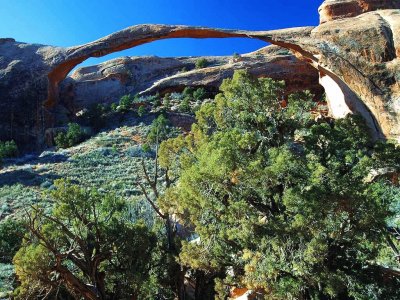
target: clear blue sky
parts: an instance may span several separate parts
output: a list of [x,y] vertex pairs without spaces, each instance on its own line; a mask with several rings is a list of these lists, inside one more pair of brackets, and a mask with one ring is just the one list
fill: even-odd
[[[112,1],[100,0],[0,0],[0,37],[11,37],[21,42],[36,43],[60,46],[72,46],[89,42],[129,26],[146,23],[206,26],[231,29],[265,30],[318,24],[318,14],[317,9],[323,0],[213,0],[193,1],[171,0],[116,0]],[[132,55],[182,56],[211,55],[230,55],[235,52],[242,53],[253,51],[265,45],[259,41],[247,39],[181,39],[158,41],[97,59],[90,59],[82,64],[86,65],[93,64],[119,56]]]

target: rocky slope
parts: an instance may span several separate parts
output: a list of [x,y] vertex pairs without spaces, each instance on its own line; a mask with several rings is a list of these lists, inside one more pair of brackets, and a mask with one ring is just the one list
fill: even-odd
[[0,39],[0,139],[15,138],[20,144],[35,141],[41,144],[44,129],[54,125],[57,118],[56,110],[60,101],[59,93],[60,85],[70,71],[78,64],[90,57],[97,57],[160,39],[185,37],[206,38],[246,37],[259,39],[291,50],[297,57],[318,69],[321,84],[325,87],[332,115],[339,118],[351,112],[361,113],[366,119],[375,137],[385,137],[400,140],[400,18],[399,1],[347,0],[328,0],[323,3],[320,9],[322,24],[315,28],[311,27],[256,32],[235,30],[227,30],[182,26],[150,25],[141,25],[130,27],[88,44],[66,48],[18,43],[11,39]]

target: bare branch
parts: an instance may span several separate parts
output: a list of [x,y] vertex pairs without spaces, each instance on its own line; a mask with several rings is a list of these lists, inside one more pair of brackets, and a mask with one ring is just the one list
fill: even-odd
[[157,199],[159,196],[159,194],[157,188],[157,182],[154,182],[151,180],[148,172],[143,158],[142,159],[142,166],[145,177],[146,180],[148,184],[149,184],[153,191]]
[[138,183],[138,184],[142,191],[145,196],[146,199],[150,204],[158,215],[163,219],[167,219],[167,216],[162,213],[161,212],[160,210],[151,199],[148,194],[144,186],[140,183]]

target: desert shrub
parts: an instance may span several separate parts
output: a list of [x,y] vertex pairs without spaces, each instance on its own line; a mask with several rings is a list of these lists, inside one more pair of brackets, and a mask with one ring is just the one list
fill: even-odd
[[18,149],[16,143],[12,140],[10,141],[0,142],[0,161],[4,158],[14,157],[18,155]]
[[138,108],[137,113],[139,117],[142,117],[144,115],[145,115],[146,112],[146,108],[142,105]]
[[174,101],[178,101],[183,99],[183,95],[184,94],[180,93],[173,92],[172,94],[171,92],[169,99]]
[[201,58],[197,60],[195,64],[196,69],[199,69],[207,67],[208,63],[208,62],[205,58]]
[[233,59],[236,60],[240,59],[241,57],[241,55],[235,52],[234,54],[233,52]]
[[193,95],[194,89],[191,87],[185,87],[183,91],[182,92],[182,97],[192,97]]
[[152,152],[151,151],[151,148],[149,144],[147,143],[146,143],[142,145],[142,148],[143,152],[148,153]]
[[162,104],[165,111],[170,110],[171,106],[171,98],[170,100],[171,95],[168,93],[164,95]]
[[201,100],[205,99],[205,98],[207,94],[205,89],[201,87],[201,88],[196,89],[193,93],[193,98],[196,100]]
[[118,104],[114,102],[114,103],[111,104],[110,107],[112,111],[116,112],[118,107]]
[[84,119],[87,125],[91,127],[96,131],[97,131],[106,125],[106,115],[109,110],[109,109],[106,105],[102,104],[93,104],[84,115]]
[[80,125],[76,123],[69,123],[68,126],[68,130],[65,132],[60,132],[60,133],[56,135],[55,140],[56,146],[60,148],[66,148],[71,147],[80,143],[86,139],[87,135]]
[[159,115],[152,123],[149,131],[147,135],[147,141],[150,143],[158,143],[168,138],[171,131],[169,120],[163,115]]
[[187,98],[186,96],[180,104],[179,107],[179,111],[185,113],[189,113],[191,110],[190,102],[191,98],[187,96]]
[[148,144],[144,144],[143,146],[133,146],[127,149],[126,154],[131,157],[152,157],[154,156],[154,152],[153,154],[150,147]]
[[14,287],[13,286],[15,282],[15,274],[13,266],[10,264],[6,264],[0,263],[0,298],[3,299],[9,299],[11,298],[7,297],[12,291]]
[[154,106],[157,103],[161,103],[160,100],[160,94],[157,92],[156,94],[141,98],[138,99],[142,99],[144,101],[153,103]]
[[[25,183],[25,179],[20,180],[18,177],[19,184],[6,185],[0,186],[0,197],[1,201],[0,208],[0,219],[4,218],[4,216],[12,213],[16,210],[19,210],[26,206],[37,202],[38,196],[37,192],[32,189],[25,186],[21,183]],[[31,184],[32,180],[28,180],[27,184]],[[2,183],[4,184],[4,180]]]
[[119,110],[122,111],[128,111],[132,106],[132,105],[135,101],[136,97],[132,95],[128,94],[130,95],[125,95],[120,98],[119,105]]
[[0,263],[11,263],[13,257],[18,250],[21,244],[24,233],[24,228],[22,222],[20,221],[9,218],[7,220],[0,222]]

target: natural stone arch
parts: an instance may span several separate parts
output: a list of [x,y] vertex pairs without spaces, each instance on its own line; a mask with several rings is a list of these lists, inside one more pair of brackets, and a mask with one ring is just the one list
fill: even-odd
[[[374,116],[368,108],[359,100],[356,94],[348,85],[330,70],[320,65],[317,53],[319,49],[310,40],[311,34],[314,27],[303,27],[283,30],[265,31],[253,31],[231,30],[215,29],[203,27],[177,26],[171,25],[137,25],[125,29],[90,43],[79,46],[67,48],[65,51],[65,57],[61,62],[52,68],[48,75],[48,95],[44,106],[49,110],[58,102],[59,84],[73,68],[90,57],[100,57],[112,53],[135,47],[143,44],[158,40],[174,38],[223,38],[244,37],[258,39],[287,49],[295,53],[297,57],[310,63],[320,71],[321,77],[321,84],[326,87],[335,85],[334,93],[328,93],[328,100],[330,108],[337,107],[342,107],[342,112],[332,111],[335,117],[341,117],[350,112],[356,112],[362,114],[366,120],[375,138],[379,138],[383,136],[381,129],[377,124]],[[338,101],[342,102],[338,106]]]

